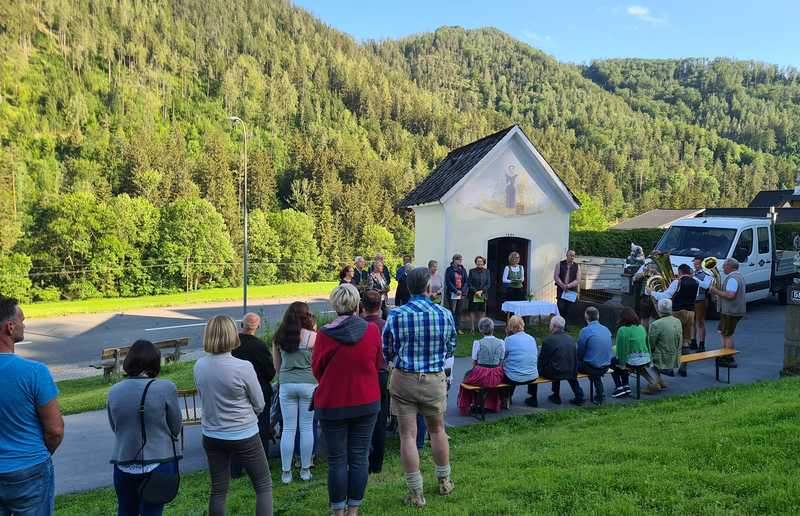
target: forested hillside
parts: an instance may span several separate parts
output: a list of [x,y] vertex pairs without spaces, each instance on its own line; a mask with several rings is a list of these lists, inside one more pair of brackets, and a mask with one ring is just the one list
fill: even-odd
[[726,59],[645,60],[639,59],[595,61],[584,70],[584,75],[609,91],[618,95],[637,111],[701,126],[754,149],[781,155],[797,157],[800,152],[800,75],[796,69],[783,69],[777,66],[759,62],[733,61]]
[[[792,136],[776,131],[774,147],[754,143],[703,119],[647,109],[614,92],[586,69],[564,65],[498,31],[449,28],[403,40],[360,45],[288,3],[276,0],[180,0],[163,1],[21,0],[0,4],[0,289],[27,299],[136,295],[238,283],[242,228],[242,130],[226,119],[235,114],[247,122],[252,282],[260,283],[328,277],[355,254],[408,251],[413,244],[413,221],[396,203],[451,149],[513,123],[519,123],[553,166],[594,212],[611,219],[654,207],[740,205],[762,188],[786,185],[794,174]],[[766,99],[778,114],[796,113],[797,97],[782,103]]]
[[[740,206],[747,203],[762,188],[792,183],[794,166],[790,160],[760,151],[719,135],[717,127],[704,128],[684,119],[635,110],[621,97],[606,91],[584,76],[580,67],[561,63],[496,29],[466,30],[455,27],[439,29],[435,32],[371,45],[375,54],[395,68],[400,69],[418,85],[437,94],[459,110],[490,109],[521,123],[542,153],[570,186],[601,200],[608,218],[627,216],[656,207],[670,208],[714,206]],[[772,107],[775,112],[783,109],[776,103]],[[794,109],[800,101],[794,98]]]

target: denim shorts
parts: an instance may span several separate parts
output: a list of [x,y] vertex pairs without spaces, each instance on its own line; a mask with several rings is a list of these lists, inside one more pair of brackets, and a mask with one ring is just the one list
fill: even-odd
[[48,459],[37,465],[20,470],[0,474],[0,516],[6,516],[10,514],[17,516],[48,516],[54,513],[54,473],[52,460]]

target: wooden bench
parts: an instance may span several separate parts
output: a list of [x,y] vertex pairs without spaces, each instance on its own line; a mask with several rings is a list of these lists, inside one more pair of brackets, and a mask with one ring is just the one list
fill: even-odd
[[[100,360],[90,365],[96,369],[103,369],[103,374],[105,382],[110,382],[113,375],[119,374],[120,369],[125,358],[130,350],[130,346],[116,347],[105,348],[101,351]],[[188,346],[188,337],[156,342],[153,344],[160,350],[174,350],[166,354],[161,354],[166,364],[167,363],[179,360],[182,353],[181,348]]]
[[[719,373],[720,367],[727,368],[727,383],[730,384],[730,367],[719,363],[720,358],[732,357],[738,353],[735,349],[724,348],[720,349],[684,355],[680,356],[680,364],[687,364],[704,360],[715,359],[715,374],[717,382],[721,381]],[[636,376],[636,399],[640,399],[640,386],[641,366],[629,371]]]
[[[537,377],[534,381],[511,385],[503,383],[491,388],[478,386],[465,383],[460,384],[461,388],[475,393],[477,398],[477,403],[479,410],[479,414],[473,414],[473,417],[482,421],[485,421],[485,397],[487,391],[494,390],[510,389],[519,385],[533,385],[550,384],[556,381],[563,381],[561,380],[553,380],[543,377]],[[593,397],[593,383],[589,381],[590,401]],[[579,379],[589,378],[587,374],[579,373],[575,379]]]
[[179,405],[181,406],[182,417],[181,440],[181,449],[184,450],[184,427],[189,426],[195,426],[201,424],[201,409],[198,405],[199,401],[199,397],[197,388],[183,390],[178,390]]

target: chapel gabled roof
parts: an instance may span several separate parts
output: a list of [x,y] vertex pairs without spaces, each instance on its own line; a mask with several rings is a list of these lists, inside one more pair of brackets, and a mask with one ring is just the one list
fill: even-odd
[[577,197],[537,151],[526,134],[519,126],[516,124],[451,151],[437,167],[432,170],[425,179],[400,202],[400,206],[411,207],[440,201],[451,190],[499,143],[510,133],[516,129],[523,138],[540,161],[567,198],[578,208],[581,204]]
[[438,166],[430,172],[424,180],[401,201],[400,205],[407,207],[421,205],[438,201],[475,167],[516,125],[507,128],[482,138],[462,147],[452,150]]

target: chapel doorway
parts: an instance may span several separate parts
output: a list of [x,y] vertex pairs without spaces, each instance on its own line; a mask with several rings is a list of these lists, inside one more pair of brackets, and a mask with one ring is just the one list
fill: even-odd
[[525,269],[524,285],[527,292],[530,279],[530,270],[529,255],[532,241],[524,238],[514,237],[500,237],[489,240],[487,244],[487,260],[491,278],[491,287],[487,301],[487,316],[502,320],[506,320],[501,308],[504,297],[502,277],[505,266],[508,265],[508,256],[515,251],[520,254],[520,263]]

